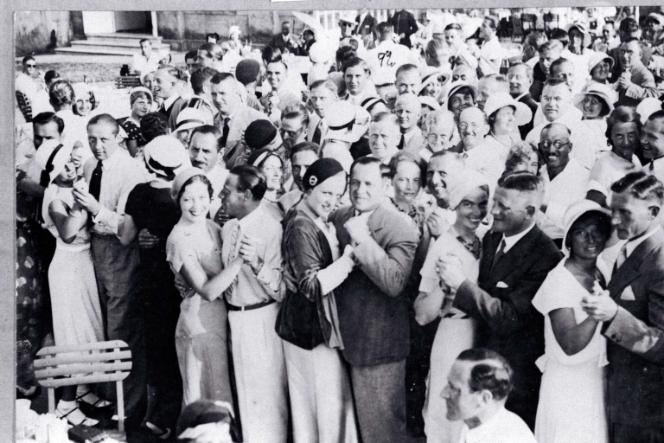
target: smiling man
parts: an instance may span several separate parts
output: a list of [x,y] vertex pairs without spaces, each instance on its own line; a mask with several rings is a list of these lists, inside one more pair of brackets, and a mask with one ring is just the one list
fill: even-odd
[[349,191],[352,205],[335,211],[330,217],[335,226],[340,249],[350,245],[358,265],[335,292],[341,333],[344,344],[343,357],[349,363],[360,434],[364,442],[399,443],[410,441],[406,433],[406,392],[404,382],[409,343],[408,299],[403,292],[410,274],[418,239],[417,229],[407,217],[397,211],[385,197],[380,161],[371,156],[358,158],[351,167]]
[[456,292],[453,306],[479,321],[480,328],[479,337],[486,337],[478,344],[508,357],[510,364],[514,370],[514,391],[506,406],[522,418],[533,429],[538,401],[541,374],[534,362],[543,354],[543,318],[532,305],[531,301],[546,276],[558,263],[562,255],[557,247],[537,226],[535,222],[542,199],[542,188],[539,177],[524,172],[511,174],[501,178],[493,198],[492,216],[494,220],[492,230],[483,239],[478,283],[474,283],[466,277],[457,257],[444,257],[438,262],[441,278],[450,289]]
[[643,169],[650,174],[655,175],[660,181],[664,181],[664,111],[660,110],[650,115],[642,129],[641,134],[641,144],[643,155],[648,162]]
[[504,442],[517,443],[535,443],[535,437],[523,420],[513,413],[505,409],[505,404],[512,387],[512,370],[508,362],[498,353],[483,348],[473,348],[462,352],[454,363],[448,377],[448,383],[441,394],[447,405],[447,418],[454,421],[459,420],[464,422],[460,442],[487,443]]
[[573,203],[584,198],[588,185],[590,173],[575,160],[569,156],[574,147],[570,139],[570,130],[561,123],[549,123],[542,131],[539,146],[539,151],[546,167],[546,196],[541,208],[546,218],[540,221],[540,228],[553,240],[562,242],[565,227],[563,219],[568,207]]
[[534,145],[539,143],[543,128],[550,123],[554,122],[563,124],[571,131],[570,139],[575,147],[571,154],[574,159],[585,168],[590,170],[595,162],[597,154],[600,150],[605,149],[605,140],[590,140],[587,135],[592,132],[581,119],[582,115],[578,109],[573,106],[573,96],[566,82],[562,79],[553,78],[546,81],[541,99],[540,108],[535,117],[536,124],[526,137],[526,141]]

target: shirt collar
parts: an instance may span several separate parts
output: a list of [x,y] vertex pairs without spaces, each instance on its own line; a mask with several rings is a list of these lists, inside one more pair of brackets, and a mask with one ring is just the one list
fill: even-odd
[[238,222],[242,230],[248,229],[254,222],[254,220],[260,221],[263,217],[267,217],[267,214],[264,215],[264,209],[262,204],[259,204],[256,209],[251,212],[244,217],[238,220]]
[[503,250],[504,253],[508,252],[514,246],[534,228],[535,224],[534,221],[530,227],[519,233],[515,234],[511,236],[505,236],[504,233],[502,239],[505,243],[505,246]]
[[180,96],[176,93],[164,100],[163,105],[165,110],[168,110],[179,97]]
[[629,240],[625,243],[624,247],[626,251],[626,256],[629,257],[639,245],[656,233],[662,228],[658,225],[653,229],[651,231],[647,232],[639,237],[635,238],[636,239]]

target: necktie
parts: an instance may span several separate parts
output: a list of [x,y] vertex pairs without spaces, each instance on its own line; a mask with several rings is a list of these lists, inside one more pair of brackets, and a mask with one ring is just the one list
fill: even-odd
[[96,198],[95,199],[99,201],[100,194],[103,165],[102,161],[98,161],[97,165],[93,171],[92,174],[89,185],[89,193]]
[[402,130],[401,137],[399,143],[397,147],[398,150],[402,150],[405,146],[405,134]]
[[220,143],[222,147],[226,147],[228,137],[229,133],[229,120],[230,120],[228,117],[224,118],[224,122],[222,130],[222,135]]
[[[236,218],[234,221],[228,241],[229,241],[230,247],[225,265],[228,265],[237,258],[240,249],[241,235],[241,227],[239,222]],[[232,283],[224,292],[228,301],[235,291],[238,281],[238,277],[236,276]]]
[[492,264],[492,270],[496,265],[503,256],[504,256],[505,252],[506,243],[504,238],[503,238],[495,255]]
[[312,140],[313,143],[320,145],[322,134],[321,126],[322,124],[322,119],[317,125],[314,132]]
[[627,242],[626,244],[622,246],[619,253],[615,263],[614,266],[613,273],[623,265],[627,258]]

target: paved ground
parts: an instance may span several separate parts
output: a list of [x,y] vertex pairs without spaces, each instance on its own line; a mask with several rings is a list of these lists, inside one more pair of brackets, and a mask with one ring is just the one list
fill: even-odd
[[[132,58],[128,56],[100,55],[45,54],[35,56],[36,60],[41,71],[45,72],[52,69],[56,70],[62,77],[74,82],[100,82],[113,81],[116,77],[120,75],[120,69],[123,64],[131,64]],[[174,64],[184,64],[184,52],[171,52]],[[17,70],[21,70],[21,64],[22,58],[15,58],[15,65]]]

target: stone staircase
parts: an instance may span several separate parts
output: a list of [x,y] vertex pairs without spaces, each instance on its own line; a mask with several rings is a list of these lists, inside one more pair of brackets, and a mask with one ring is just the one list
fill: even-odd
[[66,54],[121,55],[131,55],[140,53],[140,47],[139,43],[141,39],[146,38],[150,40],[154,51],[166,50],[171,49],[169,45],[162,42],[162,37],[155,37],[150,34],[143,34],[120,32],[115,33],[101,34],[87,34],[87,39],[83,40],[73,40],[70,47],[60,47],[55,49],[55,53]]

